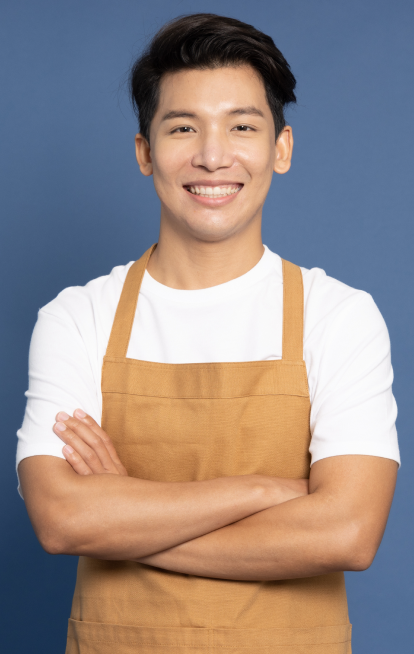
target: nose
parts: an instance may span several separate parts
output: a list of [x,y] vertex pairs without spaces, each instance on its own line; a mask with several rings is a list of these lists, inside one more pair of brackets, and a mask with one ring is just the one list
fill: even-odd
[[210,130],[197,140],[197,149],[192,158],[192,165],[195,167],[201,167],[211,172],[221,168],[227,168],[231,167],[234,161],[234,155],[232,151],[226,135],[217,130]]

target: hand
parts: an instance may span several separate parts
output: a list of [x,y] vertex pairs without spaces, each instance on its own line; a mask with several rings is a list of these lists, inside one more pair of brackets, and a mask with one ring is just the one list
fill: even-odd
[[65,458],[78,475],[87,475],[107,473],[125,476],[129,476],[117,454],[115,448],[106,432],[88,415],[80,409],[76,409],[72,418],[64,412],[59,412],[56,417],[57,421],[53,428],[56,435],[66,444],[62,450]]

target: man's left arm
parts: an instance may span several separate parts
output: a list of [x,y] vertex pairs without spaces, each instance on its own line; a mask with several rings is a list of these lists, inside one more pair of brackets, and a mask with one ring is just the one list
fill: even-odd
[[171,549],[142,559],[142,563],[177,572],[215,578],[242,580],[275,580],[313,576],[344,570],[364,570],[371,565],[384,533],[395,487],[398,466],[395,461],[381,457],[358,455],[343,455],[320,460],[311,467],[309,495],[291,500]]

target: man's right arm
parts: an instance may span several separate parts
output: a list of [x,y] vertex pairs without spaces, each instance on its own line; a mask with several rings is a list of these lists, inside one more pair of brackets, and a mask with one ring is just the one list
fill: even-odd
[[28,512],[35,531],[44,549],[50,553],[81,555],[114,560],[131,560],[141,558],[191,540],[305,493],[302,480],[289,480],[290,488],[282,480],[258,475],[226,477],[204,481],[167,483],[150,481],[114,474],[96,474],[83,476],[76,473],[68,462],[52,456],[35,456],[24,459],[19,466],[19,477]]

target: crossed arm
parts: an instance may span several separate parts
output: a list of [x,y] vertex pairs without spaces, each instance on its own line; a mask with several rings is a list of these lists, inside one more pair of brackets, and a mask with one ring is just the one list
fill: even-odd
[[67,461],[48,456],[37,456],[24,459],[19,466],[20,481],[29,515],[42,546],[51,553],[85,555],[103,559],[132,560],[173,571],[216,578],[247,580],[279,579],[312,576],[340,570],[364,570],[371,564],[384,532],[396,481],[397,465],[395,461],[378,457],[350,455],[332,457],[316,462],[312,467],[309,481],[266,477],[258,475],[229,477],[200,482],[162,483],[128,477],[108,436],[89,416],[64,417],[61,413],[54,432],[70,447],[63,450]]

